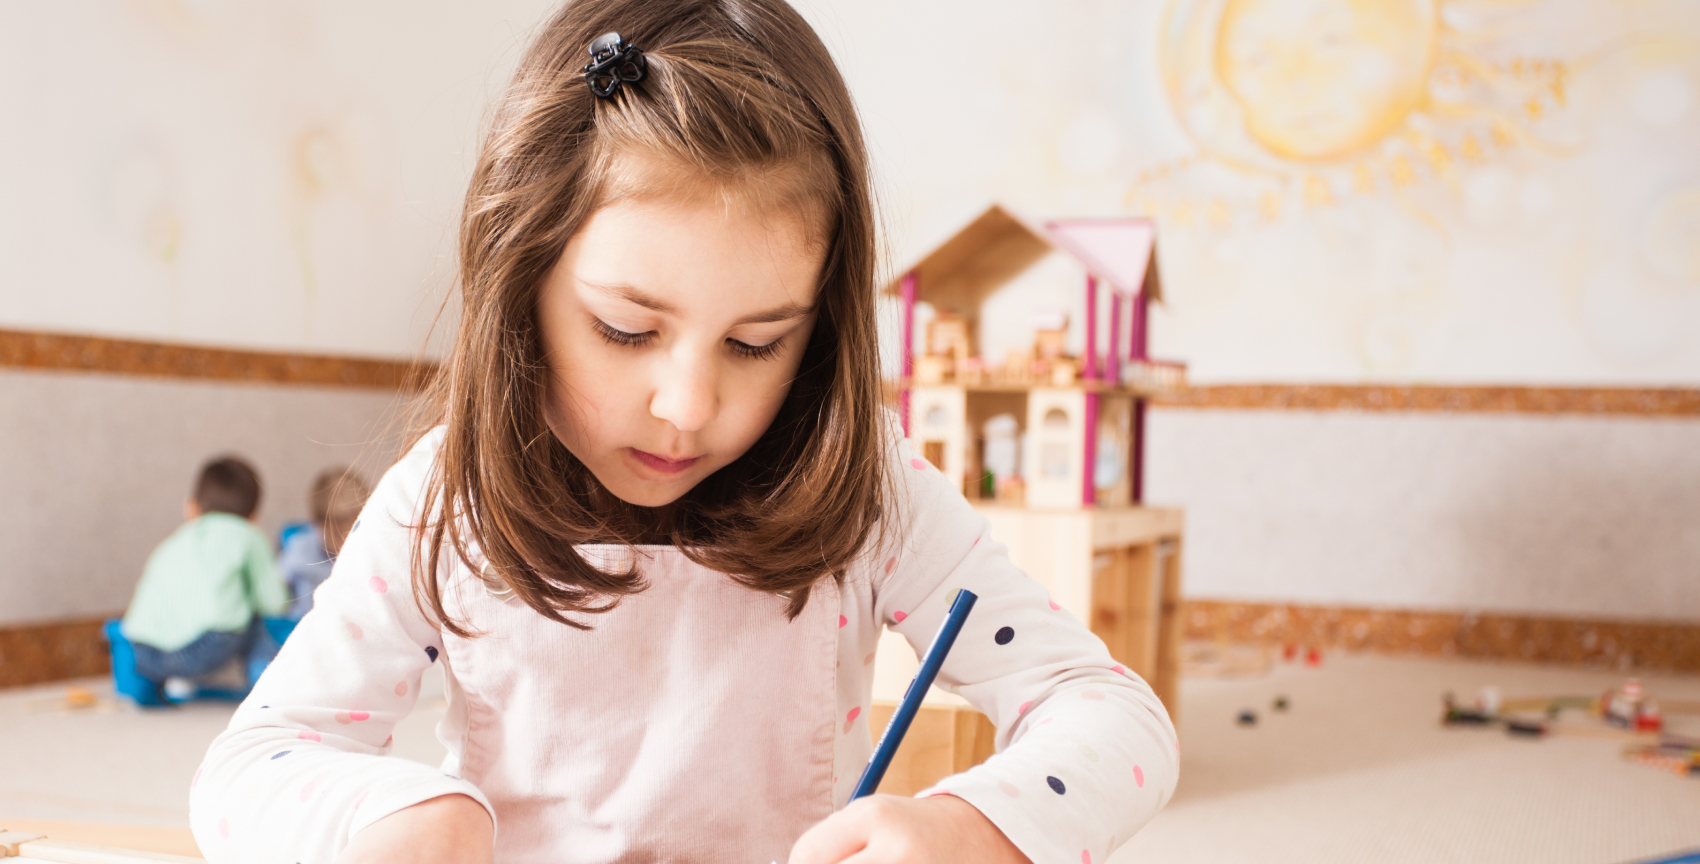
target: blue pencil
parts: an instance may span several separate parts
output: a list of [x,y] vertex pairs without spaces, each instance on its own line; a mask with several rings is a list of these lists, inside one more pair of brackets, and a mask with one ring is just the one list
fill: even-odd
[[923,658],[919,670],[881,736],[871,759],[851,796],[852,801],[872,794],[879,785],[921,704],[927,690],[931,687],[978,596],[971,591],[959,589],[945,620]]

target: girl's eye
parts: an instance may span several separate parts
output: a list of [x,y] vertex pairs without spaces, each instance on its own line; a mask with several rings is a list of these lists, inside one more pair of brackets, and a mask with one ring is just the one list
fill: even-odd
[[737,340],[729,339],[727,340],[733,351],[741,356],[754,359],[765,360],[772,359],[778,355],[783,340],[777,340],[768,344],[759,346],[750,345]]
[[652,332],[636,333],[631,333],[617,329],[599,320],[594,320],[594,326],[599,335],[611,344],[627,346],[637,346],[648,342],[652,336]]

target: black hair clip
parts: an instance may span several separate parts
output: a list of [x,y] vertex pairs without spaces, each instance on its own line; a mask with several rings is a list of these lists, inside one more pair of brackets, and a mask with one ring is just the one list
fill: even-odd
[[647,71],[647,63],[642,51],[635,46],[627,45],[619,32],[609,32],[598,37],[590,43],[589,50],[592,59],[583,69],[585,81],[594,95],[603,99],[612,98],[619,90],[622,84],[635,84],[643,80]]

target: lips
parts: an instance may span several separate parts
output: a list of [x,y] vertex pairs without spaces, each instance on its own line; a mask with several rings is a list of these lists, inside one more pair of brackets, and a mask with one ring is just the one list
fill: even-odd
[[700,460],[701,456],[677,459],[671,459],[634,448],[630,448],[630,452],[644,466],[659,473],[671,475],[681,473]]

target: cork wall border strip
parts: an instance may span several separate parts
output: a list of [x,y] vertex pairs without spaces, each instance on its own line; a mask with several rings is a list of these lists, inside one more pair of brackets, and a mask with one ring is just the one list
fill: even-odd
[[0,625],[0,688],[29,685],[110,673],[109,648],[101,631],[105,618],[121,615],[115,612],[112,616],[18,625]]
[[413,391],[424,388],[437,366],[402,361],[323,355],[251,351],[81,335],[0,329],[0,368],[97,372],[170,378]]
[[1186,601],[1183,614],[1186,639],[1306,647],[1336,650],[1437,657],[1540,662],[1612,669],[1700,673],[1700,623],[1576,619],[1553,617],[1275,604],[1193,599]]
[[[1459,612],[1331,607],[1192,599],[1183,602],[1182,618],[1187,639],[1400,655],[1548,663],[1619,670],[1700,673],[1700,623],[1599,620]],[[101,631],[102,622],[109,616],[65,621],[0,626],[0,688],[36,684],[110,672],[108,649]]]
[[1153,398],[1153,403],[1166,408],[1337,411],[1559,414],[1700,417],[1700,388],[1632,388],[1510,386],[1251,384],[1194,386]]

